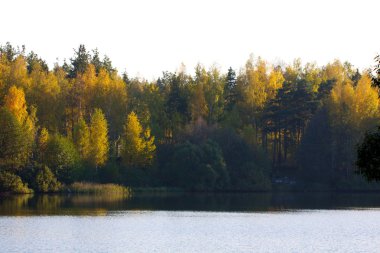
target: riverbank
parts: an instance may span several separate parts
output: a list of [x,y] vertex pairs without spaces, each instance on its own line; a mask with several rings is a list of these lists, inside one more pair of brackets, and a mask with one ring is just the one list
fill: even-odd
[[27,195],[36,193],[37,194],[59,194],[63,193],[86,194],[118,194],[129,195],[133,193],[131,188],[116,184],[101,184],[97,183],[79,182],[75,182],[72,184],[67,186],[65,185],[59,186],[61,187],[55,190],[56,191],[40,192],[31,190],[26,192],[0,192],[0,196],[15,195]]
[[259,212],[268,211],[272,212],[298,210],[343,209],[370,208],[380,208],[380,193],[335,193],[331,192],[319,193],[272,192],[262,193],[188,193],[190,192],[143,193],[139,192],[131,195],[117,194],[93,194],[69,193],[47,194],[31,194],[13,195],[5,196],[0,198],[0,215],[15,216],[46,215],[71,215],[102,216],[125,211],[137,211],[139,212],[157,210],[158,211],[200,211],[223,212]]
[[88,182],[74,182],[73,184],[67,185],[61,185],[60,188],[54,191],[42,192],[37,191],[17,192],[0,192],[0,196],[30,194],[36,193],[37,194],[63,194],[67,193],[72,194],[122,194],[126,195],[139,194],[159,194],[164,193],[168,194],[183,193],[210,193],[214,194],[235,193],[239,194],[240,193],[375,193],[380,192],[380,184],[376,183],[369,183],[365,185],[350,185],[334,187],[323,184],[273,184],[270,190],[240,190],[234,189],[228,190],[191,190],[175,187],[132,187],[109,183],[104,184]]

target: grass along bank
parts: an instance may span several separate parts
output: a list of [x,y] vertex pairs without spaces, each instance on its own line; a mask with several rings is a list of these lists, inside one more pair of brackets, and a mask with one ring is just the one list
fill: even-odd
[[130,195],[132,192],[130,188],[123,186],[115,184],[102,184],[94,183],[80,182],[76,182],[66,187],[65,187],[64,191],[67,192],[85,194],[106,194],[110,193],[115,194],[115,193],[119,194],[123,194]]

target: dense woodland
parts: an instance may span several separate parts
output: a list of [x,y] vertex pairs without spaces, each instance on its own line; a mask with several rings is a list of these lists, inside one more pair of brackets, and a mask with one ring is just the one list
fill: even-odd
[[369,70],[360,72],[349,63],[336,60],[322,67],[312,63],[302,64],[299,59],[288,65],[273,65],[260,58],[249,58],[243,68],[222,70],[215,66],[208,68],[198,64],[192,73],[187,73],[183,65],[175,72],[164,72],[159,79],[151,81],[129,77],[126,73],[119,74],[107,56],[101,57],[97,50],[88,51],[82,44],[74,52],[72,58],[61,65],[56,64],[52,70],[37,54],[6,44],[0,47],[0,191],[28,192],[30,188],[38,192],[48,192],[59,191],[62,186],[78,181],[114,183],[135,187],[161,187],[176,188],[194,191],[258,191],[276,189],[323,189],[344,190],[380,188],[374,184],[369,184],[359,175],[355,174],[356,146],[363,140],[365,132],[375,130],[380,118],[378,88],[373,87],[373,73]]

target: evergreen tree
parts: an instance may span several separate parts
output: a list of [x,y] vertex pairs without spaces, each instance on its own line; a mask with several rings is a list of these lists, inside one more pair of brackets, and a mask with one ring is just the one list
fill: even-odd
[[231,110],[236,103],[238,98],[237,97],[238,95],[236,89],[236,74],[234,70],[233,70],[231,66],[228,70],[227,76],[226,79],[225,92],[224,90],[225,97],[226,110]]
[[47,63],[43,60],[36,54],[32,51],[31,51],[26,58],[27,64],[27,69],[29,74],[33,71],[36,65],[40,65],[42,70],[47,73],[49,70]]
[[375,61],[376,61],[373,71],[374,69],[374,74],[372,76],[373,85],[379,87],[380,89],[380,54],[379,54],[375,57]]
[[109,74],[113,74],[115,71],[115,70],[112,65],[112,63],[110,59],[107,55],[105,55],[102,62],[102,66]]
[[81,44],[78,49],[79,50],[74,50],[75,54],[73,58],[70,58],[71,63],[72,67],[70,68],[69,75],[70,78],[74,78],[79,74],[80,74],[84,73],[87,68],[87,67],[90,62],[91,57],[90,55],[83,44]]
[[91,63],[95,68],[97,75],[102,67],[102,63],[100,58],[98,49],[94,49],[96,50],[93,50],[93,54],[91,59]]

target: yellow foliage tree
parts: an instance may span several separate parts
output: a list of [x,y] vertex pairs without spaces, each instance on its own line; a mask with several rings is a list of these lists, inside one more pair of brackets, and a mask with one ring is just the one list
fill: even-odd
[[343,125],[349,125],[358,128],[365,128],[369,120],[379,118],[379,101],[377,89],[371,86],[371,80],[368,74],[364,73],[360,79],[356,87],[353,86],[352,82],[348,80],[344,81],[338,81],[333,88],[331,92],[329,109],[334,123]]
[[109,146],[108,137],[108,131],[107,122],[103,113],[100,109],[95,109],[95,110],[91,118],[90,127],[90,160],[96,167],[104,165],[108,159]]
[[42,128],[38,137],[37,143],[38,147],[38,154],[40,161],[43,161],[45,157],[46,150],[49,138],[49,134],[47,129],[46,128]]
[[96,72],[94,65],[90,64],[89,64],[86,69],[84,73],[78,73],[77,77],[75,79],[75,83],[76,91],[78,95],[78,100],[79,112],[80,116],[85,116],[86,112],[90,112],[90,106],[93,98],[95,94],[95,86],[97,81]]
[[27,88],[29,85],[29,78],[27,72],[27,64],[24,57],[20,54],[15,60],[11,62],[10,67],[9,84],[18,86],[16,87],[20,87]]
[[245,97],[246,101],[250,107],[257,111],[257,110],[261,110],[264,106],[265,102],[267,99],[267,95],[266,91],[268,80],[267,71],[267,67],[265,62],[259,58],[257,63],[254,66],[252,58],[246,63],[246,70],[245,77],[246,75],[245,93]]
[[371,86],[371,79],[368,73],[364,73],[360,79],[355,89],[356,94],[355,101],[355,111],[359,122],[363,121],[366,118],[374,118],[379,116],[379,104],[378,93],[377,89]]
[[151,164],[153,160],[156,148],[154,141],[154,137],[150,133],[150,129],[148,128],[144,131],[138,119],[137,115],[132,111],[128,116],[124,128],[124,133],[122,141],[121,154],[122,160],[125,165],[129,167],[144,167]]
[[327,65],[324,70],[323,76],[323,80],[334,80],[337,82],[343,82],[345,78],[344,66],[342,64],[339,60],[335,60],[334,62],[327,64]]
[[7,90],[6,88],[7,86],[10,73],[11,70],[10,65],[7,58],[5,54],[1,55],[0,56],[0,97],[3,98]]
[[90,138],[90,131],[83,117],[81,117],[78,122],[74,129],[74,142],[82,159],[84,160],[88,160],[90,153],[91,149]]
[[35,124],[36,120],[35,113],[35,109],[33,106],[31,109],[31,114],[29,115],[27,111],[27,106],[24,93],[22,89],[12,86],[8,91],[8,92],[4,99],[4,106],[15,118],[20,126],[22,131],[24,135],[26,146],[25,144],[26,149],[25,154],[26,152],[27,156],[31,153],[35,135]]
[[329,104],[329,109],[331,118],[334,125],[338,125],[343,126],[347,124],[352,124],[354,117],[354,111],[355,91],[353,87],[352,82],[348,81],[337,81],[331,92]]
[[38,117],[40,125],[42,125],[50,129],[54,129],[56,125],[57,126],[60,119],[58,114],[60,93],[61,91],[56,75],[51,72],[47,73],[41,66],[37,61],[33,65],[32,71],[30,75],[30,87],[26,90],[27,94],[28,102],[37,106],[38,110]]
[[199,118],[201,117],[205,119],[208,113],[208,109],[206,100],[205,95],[205,86],[207,86],[208,78],[208,76],[206,70],[199,64],[198,64],[195,69],[195,73],[196,73],[194,85],[192,91],[190,106],[192,118],[194,122]]
[[12,112],[19,122],[24,122],[28,116],[27,108],[24,91],[20,88],[15,87],[17,86],[13,86],[8,90],[8,94],[5,96],[4,100],[4,104],[7,109],[11,112]]
[[96,88],[96,94],[102,96],[106,95],[110,90],[111,86],[112,79],[111,79],[109,74],[105,69],[101,68],[98,75],[97,79]]
[[274,69],[270,74],[269,76],[269,80],[267,90],[267,99],[274,99],[277,93],[277,90],[281,88],[282,88],[283,84],[285,80],[280,70],[278,70]]
[[315,93],[318,92],[320,84],[321,84],[322,80],[322,74],[320,69],[318,68],[317,68],[316,64],[312,63],[307,63],[304,68],[304,78],[310,87],[310,90]]

